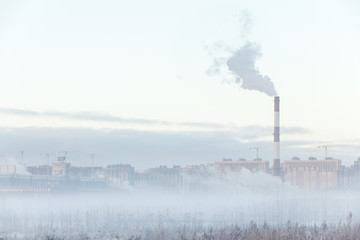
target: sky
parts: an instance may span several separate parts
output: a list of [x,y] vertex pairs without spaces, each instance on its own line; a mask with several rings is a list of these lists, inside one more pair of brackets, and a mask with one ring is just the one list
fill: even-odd
[[2,83],[0,97],[0,152],[4,165],[20,159],[20,150],[24,150],[24,160],[29,164],[46,164],[44,153],[50,153],[52,161],[63,151],[69,151],[68,158],[73,164],[90,164],[90,154],[95,152],[97,165],[129,163],[140,169],[162,165],[211,163],[225,157],[253,159],[256,153],[250,147],[260,147],[260,157],[271,162],[273,157],[273,97],[263,92],[251,89],[237,71],[231,68],[228,61],[247,49],[253,53],[251,72],[256,72],[259,77],[270,80],[280,98],[281,148],[281,159],[285,160],[295,156],[306,159],[311,155],[322,159],[325,151],[317,146],[329,145],[328,155],[342,160],[348,166],[360,156],[360,129],[358,125],[360,119],[358,90],[360,86],[360,29],[360,4],[356,1],[222,1],[218,0],[196,1],[66,1],[5,1],[0,1],[0,79]]

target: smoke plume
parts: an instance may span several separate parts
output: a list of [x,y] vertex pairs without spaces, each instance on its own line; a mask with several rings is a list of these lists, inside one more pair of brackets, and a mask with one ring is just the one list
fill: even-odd
[[277,94],[274,85],[269,76],[263,75],[257,70],[255,66],[255,62],[261,55],[259,46],[248,41],[244,46],[234,52],[230,59],[228,59],[226,63],[228,68],[235,76],[235,83],[240,84],[242,88],[250,90],[257,90],[266,94],[270,96],[274,96]]
[[[232,75],[231,82],[238,84],[244,89],[251,90],[256,90],[264,93],[270,96],[274,96],[277,95],[274,85],[269,76],[261,74],[255,66],[255,62],[262,55],[260,51],[260,45],[246,40],[247,36],[251,30],[253,23],[253,17],[251,13],[245,10],[240,13],[240,39],[246,42],[239,48],[232,48],[223,43],[218,43],[214,45],[211,54],[212,56],[216,50],[217,55],[224,51],[227,55],[214,58],[212,66],[211,65],[207,72],[208,76],[217,75],[225,75],[229,70]],[[228,77],[226,77],[227,81]]]
[[239,20],[240,26],[241,24],[240,33],[242,38],[245,38],[251,30],[254,21],[253,14],[247,10],[242,10],[244,11],[241,11]]

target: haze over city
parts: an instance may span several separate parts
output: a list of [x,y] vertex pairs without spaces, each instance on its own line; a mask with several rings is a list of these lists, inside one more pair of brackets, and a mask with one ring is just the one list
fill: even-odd
[[311,156],[322,157],[324,153],[316,147],[327,143],[331,156],[341,159],[345,165],[350,165],[358,156],[359,134],[357,126],[360,116],[355,110],[360,103],[357,94],[359,74],[357,70],[360,50],[358,45],[360,34],[357,27],[359,6],[358,2],[322,1],[289,2],[243,1],[205,1],[173,3],[164,1],[127,3],[112,1],[100,4],[96,1],[73,1],[50,2],[3,1],[1,5],[0,74],[3,84],[0,99],[1,153],[13,158],[19,158],[19,150],[24,149],[27,162],[42,163],[39,153],[69,150],[69,158],[82,164],[89,164],[88,153],[96,152],[100,163],[129,162],[140,168],[161,164],[165,165],[210,162],[226,157],[253,159],[255,154],[247,148],[261,145],[260,157],[270,160],[272,156],[272,98],[261,92],[241,88],[235,81],[236,77],[223,63],[214,74],[214,61],[228,58],[248,42],[256,46],[259,54],[254,67],[263,75],[269,76],[281,98],[281,115],[282,159],[289,159],[293,156],[304,158]]
[[354,0],[346,1],[235,1],[231,0],[189,1],[138,0],[129,2],[112,0],[46,1],[0,1],[0,77],[2,84],[0,98],[0,221],[0,239],[95,239],[157,240],[162,239],[200,240],[251,239],[359,239],[360,143],[359,83],[360,47],[360,3]]

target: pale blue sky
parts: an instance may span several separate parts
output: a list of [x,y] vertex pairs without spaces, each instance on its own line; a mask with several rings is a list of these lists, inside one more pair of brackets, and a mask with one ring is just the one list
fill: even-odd
[[[260,92],[244,90],[238,86],[227,82],[233,78],[223,67],[221,74],[209,76],[207,72],[215,58],[224,56],[224,47],[235,51],[247,41],[256,42],[261,46],[262,57],[256,64],[262,74],[270,76],[281,98],[281,126],[289,128],[300,128],[307,131],[283,132],[282,141],[302,141],[301,148],[297,145],[292,150],[284,151],[283,158],[299,155],[306,158],[319,144],[345,145],[337,148],[333,155],[351,163],[359,155],[356,151],[360,143],[359,113],[360,65],[360,4],[355,1],[213,1],[0,1],[0,78],[2,82],[0,98],[0,127],[4,129],[24,127],[119,129],[129,129],[137,131],[174,132],[179,133],[225,131],[235,132],[250,126],[269,127],[269,135],[266,131],[249,140],[244,138],[242,134],[231,134],[227,137],[244,145],[261,144],[271,148],[273,116],[273,99]],[[242,35],[241,15],[244,10],[252,15],[252,28],[246,36]],[[98,114],[125,119],[153,120],[157,123],[144,123],[140,121],[99,121]],[[40,114],[35,116],[15,113],[3,109],[32,111]],[[64,117],[80,112],[87,114],[85,118]],[[171,124],[175,123],[209,123],[201,127],[195,124]],[[251,156],[248,150],[237,155]],[[264,158],[272,159],[271,149]],[[226,155],[226,150],[218,151],[219,156]],[[51,116],[46,112],[61,112]]]

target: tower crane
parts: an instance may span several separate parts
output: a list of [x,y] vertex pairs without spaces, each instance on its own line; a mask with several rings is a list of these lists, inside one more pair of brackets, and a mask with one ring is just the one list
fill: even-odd
[[93,179],[94,176],[94,157],[97,155],[94,153],[92,153],[88,155],[92,156],[91,157],[91,173]]
[[327,152],[329,146],[325,145],[321,145],[323,146],[318,146],[318,149],[323,148],[324,148],[325,154],[325,159],[328,159]]
[[259,158],[259,149],[262,149],[259,147],[250,147],[249,150],[256,150],[256,160],[260,159]]

